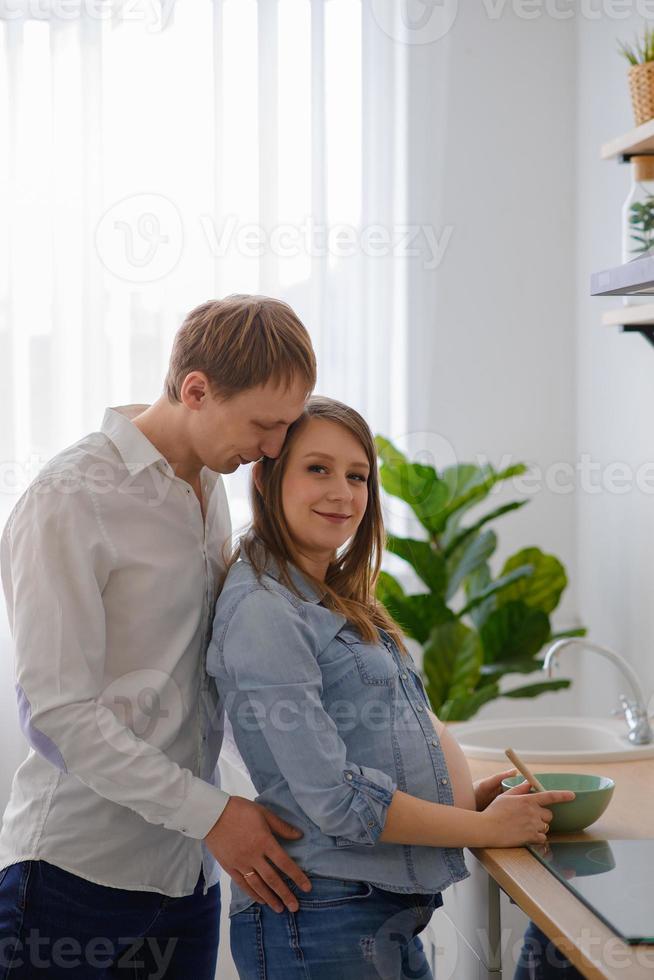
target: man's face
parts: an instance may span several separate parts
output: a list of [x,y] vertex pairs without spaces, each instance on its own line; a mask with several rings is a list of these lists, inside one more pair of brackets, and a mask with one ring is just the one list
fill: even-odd
[[203,464],[215,471],[225,474],[233,472],[241,465],[265,456],[273,458],[279,455],[289,427],[302,413],[307,396],[306,381],[295,381],[288,389],[270,382],[239,393],[226,400],[221,400],[208,393],[203,400],[201,411],[193,412],[192,437],[195,451]]

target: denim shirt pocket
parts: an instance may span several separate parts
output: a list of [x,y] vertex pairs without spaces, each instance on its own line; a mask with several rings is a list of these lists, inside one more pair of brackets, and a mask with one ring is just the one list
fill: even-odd
[[348,647],[357,665],[360,677],[363,683],[369,685],[392,685],[397,676],[398,670],[392,655],[383,643],[367,643],[352,629],[343,629],[335,636],[338,641]]

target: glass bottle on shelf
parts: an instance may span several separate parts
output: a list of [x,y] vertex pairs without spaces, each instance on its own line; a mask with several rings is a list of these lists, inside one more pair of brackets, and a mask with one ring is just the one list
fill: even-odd
[[[631,167],[632,181],[630,191],[622,209],[622,262],[626,263],[645,255],[649,249],[654,249],[654,155],[638,155],[631,158]],[[654,296],[623,296],[624,305],[639,305],[654,302]]]

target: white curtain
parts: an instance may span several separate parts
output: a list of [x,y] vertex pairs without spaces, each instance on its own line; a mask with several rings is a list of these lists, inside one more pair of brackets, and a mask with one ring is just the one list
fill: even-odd
[[[408,195],[406,178],[407,48],[380,28],[372,0],[151,0],[106,3],[76,0],[0,0],[0,528],[20,491],[52,454],[99,426],[104,406],[154,400],[159,394],[172,338],[186,311],[207,298],[235,292],[262,292],[283,297],[297,310],[313,336],[320,370],[317,390],[352,403],[378,432],[406,432],[407,259],[403,253]],[[13,718],[11,649],[0,603],[0,700],[4,718]],[[247,521],[246,471],[229,479],[234,527]],[[0,804],[5,800],[14,761],[23,744],[4,733],[3,745],[14,745],[0,783]]]
[[[0,311],[2,518],[15,495],[52,453],[98,426],[105,405],[152,400],[158,396],[172,338],[185,313],[202,299],[234,292],[262,292],[283,297],[295,307],[313,335],[320,368],[318,390],[353,403],[378,431],[404,431],[406,314],[405,263],[398,255],[405,215],[405,46],[394,43],[379,26],[369,0],[153,0],[107,4],[66,0],[5,0],[0,6]],[[243,473],[231,485],[236,523],[245,518]]]

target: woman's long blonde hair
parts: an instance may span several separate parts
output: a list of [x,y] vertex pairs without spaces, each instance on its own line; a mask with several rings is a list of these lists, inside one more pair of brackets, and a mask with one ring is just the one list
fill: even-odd
[[313,396],[308,401],[302,415],[290,426],[280,455],[276,458],[264,458],[259,465],[261,490],[252,478],[251,487],[252,525],[240,541],[230,561],[230,567],[242,554],[247,557],[259,578],[264,573],[268,556],[275,558],[283,584],[297,594],[288,570],[288,564],[296,564],[293,541],[282,507],[282,484],[293,441],[310,419],[315,418],[337,423],[349,431],[360,443],[366,454],[369,467],[367,506],[359,527],[343,551],[335,555],[327,570],[325,582],[319,581],[302,569],[302,573],[323,597],[322,601],[325,606],[345,616],[357,629],[366,642],[378,642],[377,627],[384,629],[394,640],[404,655],[406,651],[400,628],[375,595],[385,541],[376,450],[373,436],[366,422],[358,412],[341,402],[322,396]]

